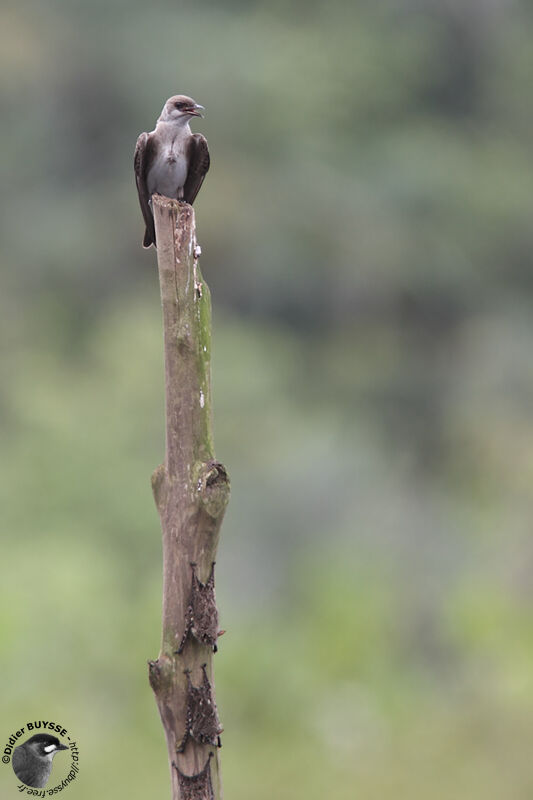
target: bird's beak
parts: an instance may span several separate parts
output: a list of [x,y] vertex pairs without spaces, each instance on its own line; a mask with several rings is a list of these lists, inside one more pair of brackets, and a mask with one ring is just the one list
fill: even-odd
[[192,116],[203,117],[202,111],[205,111],[205,109],[202,105],[196,104],[195,105],[187,110],[187,113]]
[[68,746],[65,745],[61,743],[57,746],[57,750],[67,750],[69,749]]

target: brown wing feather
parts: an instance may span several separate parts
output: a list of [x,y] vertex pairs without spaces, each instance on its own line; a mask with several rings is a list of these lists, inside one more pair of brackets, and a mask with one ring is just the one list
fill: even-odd
[[153,243],[155,246],[155,229],[152,211],[149,204],[150,196],[147,189],[146,178],[146,168],[147,160],[150,155],[153,148],[153,139],[148,133],[144,132],[138,137],[135,150],[134,159],[134,171],[140,206],[146,227],[143,243],[143,246],[147,248]]
[[187,203],[192,204],[196,197],[205,177],[210,165],[210,157],[206,138],[200,133],[191,135],[188,147],[188,160],[189,164],[187,178],[184,187],[184,199]]

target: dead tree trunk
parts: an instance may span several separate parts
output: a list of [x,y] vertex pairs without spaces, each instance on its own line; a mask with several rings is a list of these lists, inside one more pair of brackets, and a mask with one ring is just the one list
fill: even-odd
[[222,800],[217,746],[221,730],[215,704],[212,660],[219,632],[214,593],[214,566],[220,526],[229,497],[229,481],[225,468],[215,458],[213,443],[210,374],[210,345],[211,311],[209,290],[201,275],[198,261],[199,249],[196,243],[194,211],[191,206],[154,194],[153,201],[164,332],[166,405],[166,460],[152,475],[152,487],[161,522],[163,541],[163,603],[161,651],[157,660],[149,662],[149,679],[156,698],[167,741],[172,783],[172,800]]

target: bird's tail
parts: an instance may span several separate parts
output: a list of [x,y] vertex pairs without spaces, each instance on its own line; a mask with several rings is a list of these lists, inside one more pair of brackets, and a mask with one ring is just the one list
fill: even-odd
[[149,248],[153,244],[155,246],[155,230],[153,233],[146,227],[143,242],[143,248]]

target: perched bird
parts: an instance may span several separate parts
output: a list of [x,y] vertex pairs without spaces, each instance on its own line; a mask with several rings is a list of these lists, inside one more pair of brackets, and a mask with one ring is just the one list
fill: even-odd
[[210,160],[207,141],[202,134],[192,133],[189,124],[191,117],[201,117],[204,108],[185,95],[175,95],[167,100],[153,132],[140,134],[137,140],[134,158],[134,171],[141,209],[146,226],[143,244],[146,248],[155,243],[155,232],[151,201],[152,194],[156,193],[192,204],[201,186],[210,164]]
[[59,750],[68,750],[67,746],[63,745],[57,737],[48,734],[40,733],[34,735],[25,742],[14,749],[12,759],[12,767],[17,777],[26,785],[39,788],[45,787],[51,773],[53,757]]

